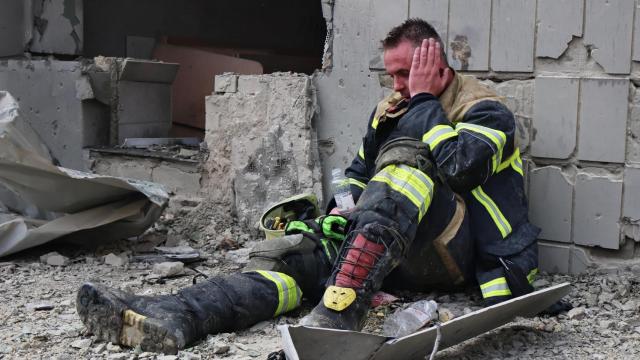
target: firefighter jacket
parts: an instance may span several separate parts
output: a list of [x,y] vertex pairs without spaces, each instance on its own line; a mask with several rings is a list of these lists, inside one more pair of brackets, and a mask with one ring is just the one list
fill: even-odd
[[366,134],[355,158],[346,172],[355,202],[375,174],[375,160],[382,145],[394,138],[405,136],[421,140],[429,145],[439,171],[453,191],[462,196],[465,201],[471,222],[471,230],[479,259],[516,255],[535,241],[540,230],[528,222],[527,205],[524,189],[522,160],[515,142],[515,120],[512,113],[495,93],[481,84],[475,78],[456,74],[452,82],[439,98],[427,93],[419,94],[408,100],[395,93],[380,102],[370,118]]

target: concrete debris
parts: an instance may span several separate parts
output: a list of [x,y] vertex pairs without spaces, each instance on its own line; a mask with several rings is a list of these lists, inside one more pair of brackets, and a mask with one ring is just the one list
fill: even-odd
[[111,253],[103,257],[103,262],[108,265],[115,267],[121,267],[128,263],[128,257],[124,254],[116,255],[112,253]]
[[69,260],[70,259],[64,256],[63,256],[56,252],[51,252],[40,256],[40,261],[48,265],[55,266],[64,266],[68,264]]
[[152,272],[161,277],[169,277],[182,274],[184,270],[184,264],[181,262],[162,262],[164,263],[154,264]]
[[81,349],[87,349],[91,346],[92,340],[90,339],[80,339],[71,343],[70,345],[72,348]]
[[568,318],[572,320],[574,319],[577,320],[581,320],[585,318],[586,316],[586,308],[584,307],[578,307],[571,309],[567,314]]

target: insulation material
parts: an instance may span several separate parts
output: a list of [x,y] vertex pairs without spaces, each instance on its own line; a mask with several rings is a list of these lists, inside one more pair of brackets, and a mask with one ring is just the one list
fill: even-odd
[[43,145],[35,132],[21,119],[17,103],[8,92],[0,92],[0,183],[13,194],[13,202],[18,200],[32,210],[27,214],[16,215],[3,211],[0,217],[0,257],[45,243],[63,236],[83,231],[97,231],[84,237],[90,239],[99,234],[110,239],[124,238],[140,234],[158,219],[168,200],[168,194],[161,186],[153,183],[91,174],[52,165],[48,149]]

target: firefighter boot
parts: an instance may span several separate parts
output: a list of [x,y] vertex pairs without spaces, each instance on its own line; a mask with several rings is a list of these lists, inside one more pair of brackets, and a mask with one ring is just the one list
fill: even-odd
[[100,339],[114,343],[132,347],[140,345],[142,350],[172,354],[209,334],[236,330],[270,318],[274,315],[274,310],[278,303],[278,295],[269,295],[264,291],[271,291],[277,287],[258,273],[253,272],[222,277],[215,277],[181,290],[175,295],[147,296],[136,296],[92,282],[83,284],[78,292],[76,303],[78,314],[88,330]]
[[375,224],[368,224],[360,231],[354,231],[343,247],[338,261],[335,265],[333,274],[329,281],[322,300],[311,312],[300,321],[300,325],[358,331],[362,329],[373,293],[381,288],[382,282],[392,269],[399,264],[401,256],[405,243],[400,234],[390,228]]

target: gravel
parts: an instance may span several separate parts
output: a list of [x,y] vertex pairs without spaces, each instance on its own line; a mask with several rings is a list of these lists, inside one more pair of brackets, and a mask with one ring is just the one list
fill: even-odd
[[[141,295],[169,294],[191,284],[192,276],[180,276],[154,281],[153,264],[124,262],[115,267],[97,260],[111,253],[124,261],[126,254],[135,255],[138,248],[149,248],[144,239],[166,238],[169,233],[176,235],[177,245],[192,247],[204,255],[204,262],[185,265],[185,274],[190,267],[210,276],[240,271],[246,261],[246,245],[261,239],[255,235],[245,233],[224,214],[213,216],[211,212],[201,211],[209,220],[198,223],[191,217],[188,225],[202,233],[184,236],[186,229],[175,228],[181,223],[166,219],[157,224],[137,242],[127,241],[87,248],[56,243],[29,250],[3,259],[0,263],[0,359],[61,359],[76,358],[99,359],[266,359],[268,354],[281,348],[277,324],[294,324],[315,305],[307,304],[300,309],[242,331],[211,335],[174,357],[142,352],[140,348],[131,349],[100,341],[86,332],[75,310],[75,293],[83,282],[92,279]],[[567,281],[573,283],[573,291],[567,298],[576,308],[556,317],[522,318],[483,335],[439,352],[437,359],[640,359],[640,267],[635,264],[617,269],[600,270],[577,276],[542,274],[534,285],[539,288]],[[439,301],[439,306],[448,309],[447,317],[457,317],[481,307],[480,295],[474,288],[462,293],[394,294],[406,302],[426,298]],[[401,303],[392,303],[370,312],[365,331],[380,334],[385,320]],[[60,265],[46,263],[52,251],[67,259]],[[46,311],[35,311],[35,304],[47,304]]]

